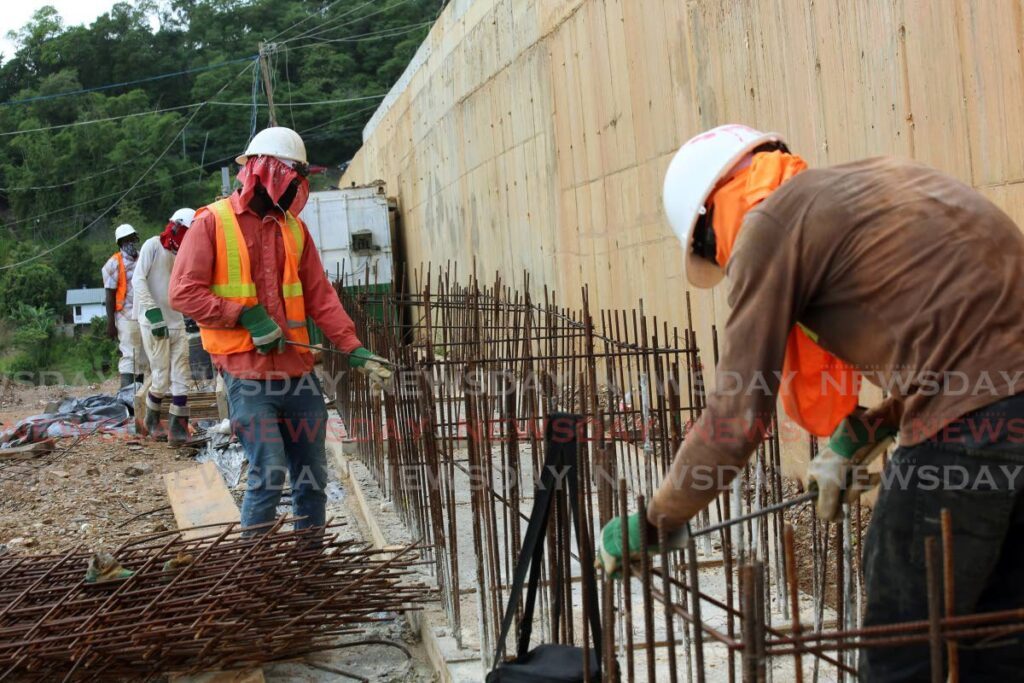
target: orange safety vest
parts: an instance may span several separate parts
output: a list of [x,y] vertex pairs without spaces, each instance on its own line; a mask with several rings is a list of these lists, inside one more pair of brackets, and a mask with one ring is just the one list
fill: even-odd
[[[216,246],[213,282],[209,290],[217,296],[246,306],[259,304],[250,266],[250,257],[239,224],[228,199],[223,199],[206,207],[215,218],[216,234]],[[287,321],[284,333],[287,339],[303,344],[309,344],[302,286],[299,276],[299,264],[304,246],[304,231],[298,221],[289,211],[284,224],[279,223],[283,240],[285,255],[282,279],[282,293]],[[255,348],[249,331],[240,325],[229,329],[199,326],[203,349],[212,354],[224,355],[250,351]],[[309,353],[308,349],[293,347],[299,351]]]
[[127,293],[128,281],[122,252],[118,251],[111,256],[118,261],[118,282],[115,297],[115,310],[118,312],[122,311],[124,307]]

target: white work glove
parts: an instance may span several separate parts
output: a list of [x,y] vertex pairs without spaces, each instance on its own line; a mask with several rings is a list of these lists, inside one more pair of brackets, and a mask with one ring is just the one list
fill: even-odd
[[391,381],[393,374],[389,363],[386,359],[371,352],[363,347],[359,347],[350,355],[349,364],[362,374],[368,377],[373,385],[378,388],[386,385]]
[[866,445],[851,457],[846,457],[826,447],[810,462],[807,472],[807,490],[817,490],[816,511],[818,518],[824,521],[835,521],[839,518],[840,508],[843,501],[850,503],[856,500],[859,496],[877,486],[880,480],[880,473],[868,473],[868,465],[893,443],[892,437],[887,437],[880,442]]

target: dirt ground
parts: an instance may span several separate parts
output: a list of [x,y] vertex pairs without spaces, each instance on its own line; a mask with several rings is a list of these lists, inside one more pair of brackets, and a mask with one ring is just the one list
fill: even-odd
[[[107,435],[58,439],[56,451],[40,460],[10,465],[0,469],[0,552],[50,553],[68,549],[72,544],[82,544],[93,550],[116,548],[128,536],[173,528],[174,522],[168,504],[162,474],[192,466],[192,449],[173,449],[163,444],[149,442],[133,435]],[[5,429],[24,417],[43,412],[48,402],[70,396],[79,397],[116,391],[116,384],[111,381],[105,384],[82,387],[5,387],[0,405],[0,421]]]

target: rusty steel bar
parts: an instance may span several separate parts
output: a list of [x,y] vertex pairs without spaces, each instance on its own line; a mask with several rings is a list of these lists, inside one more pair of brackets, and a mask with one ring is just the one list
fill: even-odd
[[[943,577],[945,608],[945,617],[954,617],[956,609],[955,597],[954,560],[954,551],[951,514],[948,508],[942,508],[940,517],[942,538],[943,562]],[[947,658],[949,683],[959,683],[959,654],[957,641],[951,638],[947,642]]]

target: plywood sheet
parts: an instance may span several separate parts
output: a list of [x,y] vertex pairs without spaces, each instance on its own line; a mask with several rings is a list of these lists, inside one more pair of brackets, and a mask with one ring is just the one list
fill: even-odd
[[203,530],[192,528],[212,524],[240,522],[240,513],[220,473],[213,462],[209,461],[199,466],[164,474],[166,488],[178,528],[184,531],[183,537],[187,539],[209,534],[209,529]]

